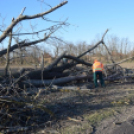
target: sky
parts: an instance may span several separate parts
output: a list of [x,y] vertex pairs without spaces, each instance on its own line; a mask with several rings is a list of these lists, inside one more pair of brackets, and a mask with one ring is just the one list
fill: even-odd
[[[108,29],[109,29],[107,36],[114,35],[120,38],[127,38],[131,41],[134,42],[134,0],[68,0],[68,3],[62,7],[51,13],[45,16],[49,19],[57,21],[63,21],[67,19],[70,26],[65,28],[64,30],[60,30],[58,34],[58,36],[67,41],[77,43],[75,42],[84,41],[88,43],[89,43],[96,38],[100,38],[104,32]],[[25,11],[23,15],[31,15],[46,11],[50,9],[50,5],[53,7],[59,4],[63,0],[0,0],[0,27],[3,23],[5,26],[5,28],[11,23],[12,17],[17,18],[23,8],[26,7]],[[35,31],[42,30],[40,29],[46,28],[49,26],[48,22],[39,22],[39,20],[34,20],[34,21],[27,21],[23,23],[24,28],[25,27],[25,31],[28,31],[28,26],[25,26],[27,22],[30,24],[31,22],[35,27]],[[44,1],[45,2],[40,2],[40,1]]]

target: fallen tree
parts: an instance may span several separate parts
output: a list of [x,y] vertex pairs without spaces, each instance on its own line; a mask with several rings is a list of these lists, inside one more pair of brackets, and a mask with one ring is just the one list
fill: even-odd
[[[58,85],[67,84],[78,81],[79,80],[84,81],[85,79],[92,82],[92,68],[91,70],[92,63],[88,63],[81,59],[79,59],[87,53],[90,52],[95,49],[98,45],[103,44],[105,45],[110,56],[111,57],[111,55],[109,51],[105,44],[104,39],[105,36],[108,31],[107,29],[106,32],[103,34],[102,39],[88,50],[80,55],[76,57],[70,55],[66,55],[66,52],[64,53],[51,63],[51,64],[44,68],[44,66],[43,64],[43,68],[34,70],[27,71],[24,69],[23,68],[21,72],[18,72],[12,73],[12,77],[14,80],[12,81],[14,81],[12,85],[18,84],[22,86],[20,87],[24,87],[27,85],[31,86],[32,85],[36,87],[44,85],[44,86],[48,86],[49,84],[53,85],[57,84]],[[109,64],[105,65],[105,70],[106,74],[104,74],[104,75],[108,81],[109,77],[112,81],[114,78],[115,77],[124,77],[124,70],[118,65],[114,62],[113,58],[111,58],[111,60],[114,63],[107,65]],[[61,62],[63,58],[70,59],[71,61],[70,63],[66,63],[62,64],[62,62]],[[78,71],[78,69],[77,64],[82,64],[86,66],[86,68],[82,68],[82,66],[80,71]],[[37,42],[39,41],[34,41]],[[33,43],[28,43],[31,44]],[[115,74],[117,75],[112,75]]]

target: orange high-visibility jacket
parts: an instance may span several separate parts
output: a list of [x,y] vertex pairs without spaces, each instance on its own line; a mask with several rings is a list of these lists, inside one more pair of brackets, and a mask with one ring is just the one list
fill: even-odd
[[100,62],[96,60],[93,65],[92,67],[93,71],[94,72],[99,71],[103,71],[104,69],[103,64]]

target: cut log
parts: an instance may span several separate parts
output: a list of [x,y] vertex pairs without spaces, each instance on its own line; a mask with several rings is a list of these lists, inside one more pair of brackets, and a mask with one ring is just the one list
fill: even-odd
[[31,80],[23,81],[22,83],[26,85],[26,86],[31,85],[38,87],[38,86],[42,86],[45,85],[43,86],[53,84],[58,85],[59,84],[63,84],[75,81],[80,80],[91,78],[93,76],[82,75],[80,76],[72,76],[59,78],[51,80]]
[[[30,71],[27,75],[24,75],[26,76],[21,79],[22,80],[29,78],[27,79],[43,79],[41,78],[45,79],[49,79],[58,78],[62,77],[69,76],[70,72],[66,72],[64,73],[58,72],[44,71],[42,73],[42,70],[32,70],[34,71]],[[18,73],[14,73],[12,76],[15,78],[19,78],[21,75],[21,73],[17,72]]]

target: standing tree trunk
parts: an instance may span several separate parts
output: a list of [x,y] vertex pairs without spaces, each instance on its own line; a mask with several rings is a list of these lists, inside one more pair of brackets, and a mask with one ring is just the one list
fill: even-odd
[[10,59],[9,60],[10,56],[10,50],[12,39],[12,28],[11,30],[9,40],[9,42],[7,50],[6,61],[5,72],[5,76],[9,75],[8,74],[9,65]]

